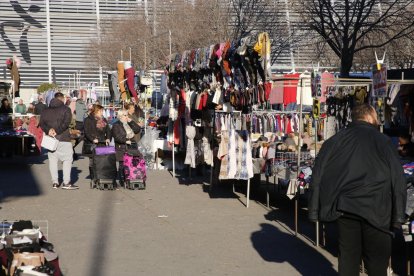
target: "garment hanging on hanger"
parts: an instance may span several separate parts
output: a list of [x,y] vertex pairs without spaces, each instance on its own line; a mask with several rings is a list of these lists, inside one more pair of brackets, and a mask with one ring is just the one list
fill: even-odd
[[285,106],[290,105],[288,104],[296,103],[297,97],[297,86],[299,82],[299,78],[300,74],[298,73],[294,73],[292,74],[285,74],[284,77],[286,80],[284,81],[284,85],[283,98],[284,98],[283,102]]

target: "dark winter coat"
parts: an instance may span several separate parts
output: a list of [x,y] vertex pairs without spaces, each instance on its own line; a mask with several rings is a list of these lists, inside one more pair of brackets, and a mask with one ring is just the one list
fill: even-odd
[[[126,137],[126,132],[123,126],[122,122],[118,121],[112,125],[112,135],[114,139],[115,142],[116,156],[117,161],[123,161],[123,156],[127,149],[127,145],[126,143],[128,139]],[[141,128],[133,121],[132,121],[128,123],[131,128],[134,132],[135,134],[140,132]],[[131,141],[135,138],[132,138]]]
[[47,108],[47,105],[42,102],[40,102],[36,104],[34,108],[34,114],[37,115],[41,115],[41,114],[43,111],[44,110]]
[[326,141],[322,147],[315,163],[310,189],[309,210],[309,218],[314,221],[334,221],[345,213],[359,216],[375,227],[384,231],[390,231],[392,224],[403,223],[406,198],[406,183],[396,150],[389,138],[379,132],[373,125],[358,121]]
[[49,133],[49,130],[53,128],[57,132],[56,139],[63,142],[70,142],[71,140],[69,130],[69,126],[71,122],[72,118],[72,114],[70,108],[65,105],[61,100],[54,98],[50,102],[49,107],[44,110],[41,114],[40,118],[40,122],[39,124],[42,130],[47,134]]
[[10,106],[6,107],[5,106],[1,106],[0,109],[0,114],[14,113],[13,112],[13,111],[11,107]]
[[97,120],[91,113],[84,121],[84,141],[87,143],[93,143],[93,139],[98,139],[99,143],[105,143],[106,139],[112,140],[111,139],[111,130],[109,125],[106,121],[106,127],[101,129],[97,128]]

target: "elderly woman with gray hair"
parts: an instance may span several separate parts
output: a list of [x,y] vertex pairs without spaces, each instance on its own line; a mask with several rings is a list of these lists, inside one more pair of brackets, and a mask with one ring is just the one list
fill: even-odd
[[116,159],[119,165],[118,168],[118,173],[120,185],[123,186],[124,182],[123,165],[123,156],[127,149],[128,145],[131,145],[135,135],[141,131],[141,126],[134,122],[128,115],[128,111],[124,110],[120,110],[117,115],[118,121],[112,125],[112,136],[115,142],[116,155]]

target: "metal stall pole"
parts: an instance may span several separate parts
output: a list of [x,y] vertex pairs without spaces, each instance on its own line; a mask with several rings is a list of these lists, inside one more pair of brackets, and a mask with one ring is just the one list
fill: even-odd
[[211,134],[210,145],[212,149],[213,157],[213,161],[211,166],[210,181],[210,185],[209,189],[211,192],[213,183],[214,167],[214,144],[213,146],[214,141],[215,123],[216,116],[216,112],[214,109],[213,117],[212,132]]
[[[317,137],[318,125],[318,121],[316,117],[315,119],[315,156],[316,158],[317,145],[317,141],[318,141]],[[315,230],[316,232],[316,247],[319,247],[319,221],[316,221],[316,226],[315,224],[316,228]]]
[[[302,119],[303,113],[303,78],[301,78],[300,81],[300,111],[299,124],[298,151],[298,165],[297,178],[299,178],[300,171],[301,149],[302,137],[301,137],[303,129],[303,117]],[[298,200],[298,194],[296,189],[295,204],[295,236],[297,236],[298,232],[298,211],[299,207]]]

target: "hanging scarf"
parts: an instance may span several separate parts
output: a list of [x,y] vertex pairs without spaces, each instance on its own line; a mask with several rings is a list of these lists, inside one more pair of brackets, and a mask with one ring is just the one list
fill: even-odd
[[193,168],[196,168],[196,164],[194,139],[196,134],[196,130],[194,126],[187,126],[186,129],[186,135],[188,139],[187,144],[187,149],[186,156],[184,164],[190,165],[192,169]]
[[132,139],[134,136],[135,135],[134,132],[127,122],[122,122],[124,129],[126,132],[126,138],[128,139]]

